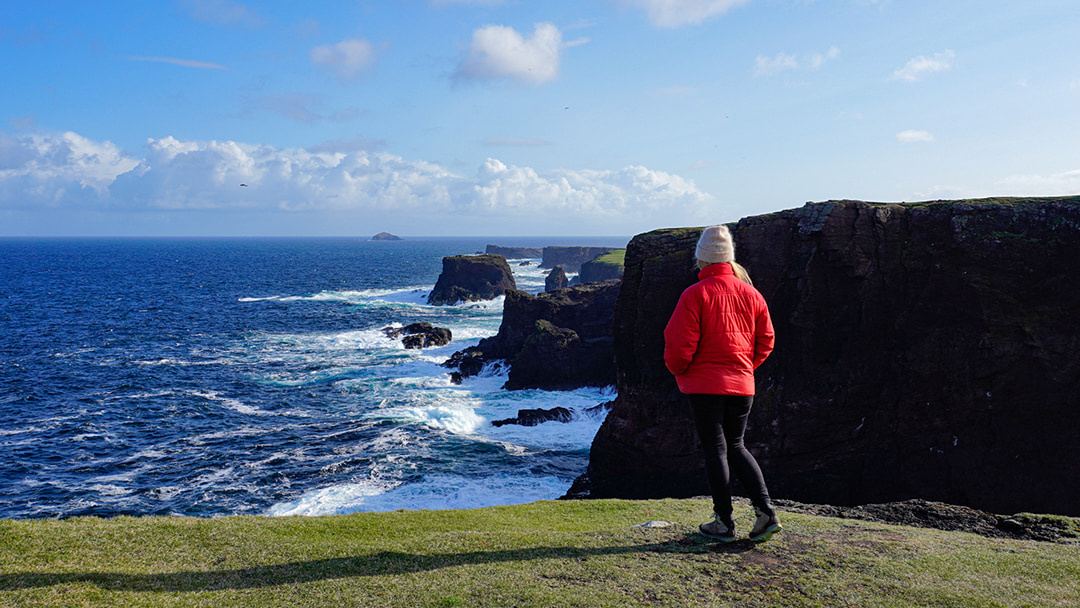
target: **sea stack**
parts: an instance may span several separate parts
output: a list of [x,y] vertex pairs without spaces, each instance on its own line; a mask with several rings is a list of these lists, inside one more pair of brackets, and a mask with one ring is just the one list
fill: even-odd
[[443,258],[443,269],[434,288],[428,298],[428,305],[451,305],[461,302],[488,300],[504,295],[508,289],[516,289],[516,284],[511,270],[505,258],[501,255],[481,254],[472,256],[462,255]]

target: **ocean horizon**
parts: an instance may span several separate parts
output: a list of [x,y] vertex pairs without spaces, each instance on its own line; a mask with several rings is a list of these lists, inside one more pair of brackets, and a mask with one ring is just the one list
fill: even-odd
[[[441,363],[454,353],[498,332],[503,299],[438,307],[425,304],[445,256],[483,252],[488,244],[506,247],[626,246],[624,237],[407,237],[400,241],[373,241],[366,237],[0,237],[0,283],[5,289],[0,301],[0,447],[8,456],[0,465],[0,518],[142,515],[314,515],[403,509],[470,508],[559,498],[586,467],[590,443],[605,415],[585,410],[614,398],[613,387],[559,392],[502,390],[506,370],[491,369],[456,386]],[[409,351],[381,330],[420,321],[451,329],[454,341],[443,347]],[[574,410],[574,420],[531,427],[491,425],[492,420],[514,417],[519,409],[558,407]],[[542,292],[545,272],[537,259],[510,260],[520,290]]]

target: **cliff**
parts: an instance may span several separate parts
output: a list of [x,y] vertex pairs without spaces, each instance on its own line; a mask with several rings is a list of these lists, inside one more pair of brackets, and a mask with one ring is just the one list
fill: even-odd
[[[1080,263],[1080,197],[1048,199],[1008,199],[900,204],[832,201],[739,221],[733,228],[737,257],[768,301],[777,334],[776,351],[757,372],[757,394],[747,437],[775,497],[848,506],[918,497],[1000,512],[1030,511],[1080,515],[1080,445],[1074,440],[1080,419]],[[663,328],[682,290],[696,279],[691,257],[700,229],[661,230],[636,237],[628,246],[623,281],[613,323],[619,396],[593,443],[589,468],[568,494],[596,497],[682,497],[708,493],[689,410],[662,361]]]
[[588,261],[611,252],[615,248],[609,247],[556,246],[543,247],[543,252],[541,264],[541,268],[553,268],[558,265],[563,267],[566,272],[571,273],[578,272],[582,264]]
[[483,364],[500,360],[509,362],[510,369],[505,389],[539,388],[553,390],[571,389],[586,386],[607,386],[615,383],[615,370],[611,324],[619,291],[619,281],[607,281],[563,289],[534,296],[519,290],[506,291],[502,321],[497,335],[482,340],[477,346],[454,354],[444,365],[458,369],[461,376],[473,375],[479,372]]
[[542,248],[512,247],[506,247],[489,244],[486,246],[485,253],[489,254],[500,255],[508,259],[515,259],[538,258],[542,257]]
[[577,280],[580,283],[596,282],[617,279],[621,279],[624,269],[625,249],[617,249],[581,264]]
[[443,258],[443,269],[428,299],[429,305],[452,305],[460,301],[472,301],[493,299],[502,295],[509,289],[516,289],[516,284],[511,270],[505,258],[498,255],[482,254],[472,256],[462,255]]

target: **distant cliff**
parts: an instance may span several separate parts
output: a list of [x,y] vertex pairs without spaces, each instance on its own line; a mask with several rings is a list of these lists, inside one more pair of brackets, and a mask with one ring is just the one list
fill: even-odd
[[582,264],[600,256],[607,254],[616,248],[609,247],[552,246],[551,246],[543,247],[543,255],[541,263],[541,268],[553,268],[561,265],[567,273],[577,273]]
[[[833,201],[741,220],[733,227],[737,256],[769,303],[777,334],[776,351],[757,372],[758,390],[746,441],[761,462],[774,497],[843,505],[923,498],[1002,512],[1028,511],[1080,515],[1080,349],[1080,197],[1049,199],[995,199],[904,204]],[[627,249],[624,275],[613,322],[619,397],[593,443],[588,471],[569,493],[597,497],[689,496],[708,493],[689,410],[662,361],[663,329],[683,288],[695,281],[691,253],[701,229],[659,230],[633,238]]]
[[486,247],[485,253],[489,254],[500,255],[508,259],[538,258],[542,257],[542,248],[506,247],[489,244]]
[[615,249],[608,253],[590,260],[581,265],[577,279],[578,283],[598,282],[615,279],[621,279],[624,268],[625,249]]

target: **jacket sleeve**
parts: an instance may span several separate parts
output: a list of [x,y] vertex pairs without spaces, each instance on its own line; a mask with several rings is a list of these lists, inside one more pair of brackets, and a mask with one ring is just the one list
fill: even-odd
[[775,335],[767,305],[762,297],[759,311],[755,323],[755,343],[753,359],[753,368],[755,369],[761,365],[771,353],[774,347]]
[[694,304],[695,301],[684,292],[679,301],[664,331],[665,343],[664,354],[665,363],[668,369],[673,375],[678,376],[686,372],[696,353],[700,335],[699,311]]

